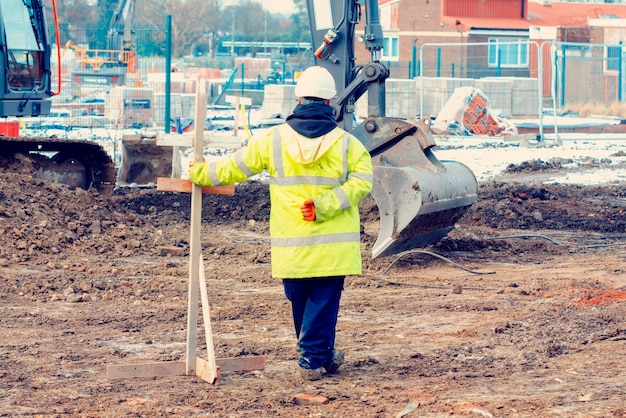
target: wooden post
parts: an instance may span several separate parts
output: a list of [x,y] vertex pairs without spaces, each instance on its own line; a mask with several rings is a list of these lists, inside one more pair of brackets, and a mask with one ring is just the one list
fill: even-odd
[[[264,356],[256,356],[222,359],[216,359],[215,355],[208,299],[208,293],[202,257],[201,236],[202,193],[234,194],[234,186],[228,186],[208,188],[195,185],[184,179],[158,178],[157,189],[162,191],[191,192],[191,210],[188,300],[187,338],[185,361],[108,366],[107,373],[109,378],[151,377],[181,375],[194,375],[211,384],[218,384],[221,367],[226,371],[235,371],[264,369]],[[204,123],[206,116],[206,91],[204,79],[198,79],[196,97],[195,132],[193,142],[193,160],[197,162],[202,161],[204,145]],[[207,360],[197,357],[197,334],[198,296],[200,292],[203,319],[207,349]]]
[[[190,375],[195,374],[196,365],[197,318],[198,294],[200,279],[200,271],[204,274],[204,269],[202,263],[201,232],[202,186],[192,185],[191,208],[190,249],[189,261],[190,265],[189,276],[189,294],[186,361],[186,374]],[[193,162],[201,162],[203,158],[204,124],[206,117],[206,105],[205,80],[199,79],[197,85],[195,108],[195,126]],[[214,349],[211,336],[211,345],[207,339],[208,363],[208,372],[209,383],[213,383],[218,376],[218,372],[215,362]],[[204,325],[208,329],[207,336],[211,334],[210,316],[208,312],[208,299],[204,301],[206,294],[206,283],[202,283],[205,287],[202,301]]]
[[249,98],[238,96],[230,96],[226,95],[225,101],[228,103],[234,104],[235,108],[234,122],[233,131],[233,136],[238,136],[239,113],[241,104],[250,106],[252,104],[252,100]]

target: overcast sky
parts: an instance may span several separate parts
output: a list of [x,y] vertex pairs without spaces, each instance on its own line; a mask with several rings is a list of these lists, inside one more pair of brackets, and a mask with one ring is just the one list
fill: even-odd
[[272,13],[277,13],[281,12],[287,13],[291,13],[295,11],[295,7],[292,0],[258,0],[263,6],[267,10]]
[[[257,2],[262,4],[263,8],[271,13],[291,13],[295,12],[295,6],[292,0],[254,0]],[[237,0],[225,0],[223,5],[237,4]]]

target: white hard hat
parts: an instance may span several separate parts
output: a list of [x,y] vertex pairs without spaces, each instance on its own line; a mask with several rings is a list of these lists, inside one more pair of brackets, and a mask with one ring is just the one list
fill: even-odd
[[318,66],[313,66],[308,68],[300,75],[295,88],[295,95],[298,97],[311,97],[329,100],[336,94],[335,81],[329,71],[322,67]]

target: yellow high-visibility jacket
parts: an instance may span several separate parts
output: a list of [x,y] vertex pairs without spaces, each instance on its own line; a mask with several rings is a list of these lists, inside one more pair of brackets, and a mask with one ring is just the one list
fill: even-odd
[[[358,202],[371,191],[373,179],[371,156],[357,138],[338,127],[318,138],[308,138],[299,134],[286,123],[266,131],[264,135],[250,139],[248,145],[227,158],[211,163],[196,163],[190,170],[189,178],[193,183],[205,186],[225,185],[243,181],[265,169],[270,176],[270,198],[271,204],[270,221],[272,276],[278,278],[306,278],[362,274],[360,244],[360,221],[358,207]],[[300,207],[307,198],[313,198],[316,212],[316,221],[303,221]]]

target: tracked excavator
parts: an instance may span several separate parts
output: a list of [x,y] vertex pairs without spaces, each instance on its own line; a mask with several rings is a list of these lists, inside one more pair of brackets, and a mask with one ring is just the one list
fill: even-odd
[[[104,193],[112,191],[115,184],[116,173],[114,164],[104,149],[94,142],[50,137],[33,138],[19,136],[19,122],[7,119],[17,117],[46,115],[50,113],[52,96],[59,93],[61,80],[59,68],[59,87],[56,93],[52,91],[51,55],[52,51],[48,36],[44,11],[45,3],[41,0],[1,0],[0,5],[0,50],[2,62],[0,66],[0,117],[6,118],[1,122],[3,134],[0,138],[0,164],[6,164],[22,155],[33,155],[34,176],[39,178],[86,189],[94,188]],[[56,15],[56,5],[53,0],[52,5]]]
[[[431,119],[411,120],[385,116],[385,81],[390,75],[389,69],[380,59],[384,44],[383,30],[379,16],[378,0],[307,0],[307,6],[315,64],[326,68],[334,77],[338,93],[331,101],[336,119],[341,127],[355,135],[366,147],[372,156],[374,168],[374,185],[371,193],[378,206],[380,215],[380,231],[372,250],[372,258],[396,254],[411,249],[423,247],[441,240],[453,229],[456,222],[477,199],[477,181],[471,170],[460,162],[439,160],[434,153],[436,144],[430,130]],[[363,7],[366,18],[362,40],[370,56],[369,62],[357,66],[355,54],[355,34],[357,25],[361,22]],[[357,125],[355,115],[356,101],[367,93],[367,118]]]

